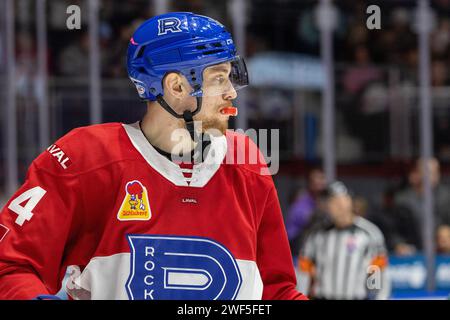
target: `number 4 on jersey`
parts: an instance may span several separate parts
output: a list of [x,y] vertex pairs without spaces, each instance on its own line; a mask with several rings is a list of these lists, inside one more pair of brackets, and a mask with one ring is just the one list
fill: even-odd
[[[29,221],[32,217],[34,215],[32,211],[45,194],[46,190],[38,186],[24,192],[12,201],[7,208],[17,214],[18,217],[15,221],[16,224],[22,226],[25,221]],[[24,207],[22,203],[27,201]]]

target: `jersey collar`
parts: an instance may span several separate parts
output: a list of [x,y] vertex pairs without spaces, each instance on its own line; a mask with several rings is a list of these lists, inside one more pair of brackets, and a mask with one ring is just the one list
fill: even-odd
[[148,164],[165,178],[177,186],[196,187],[204,187],[210,180],[218,170],[225,157],[227,150],[227,143],[225,135],[218,137],[211,137],[211,144],[210,149],[203,162],[194,165],[191,179],[189,183],[185,177],[180,166],[171,161],[159,153],[148,141],[142,132],[139,126],[139,121],[132,124],[122,124],[135,149],[141,154]]

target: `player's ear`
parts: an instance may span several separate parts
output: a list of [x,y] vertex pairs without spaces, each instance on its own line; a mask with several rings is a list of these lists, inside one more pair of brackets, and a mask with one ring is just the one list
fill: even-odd
[[190,85],[189,84],[183,75],[175,72],[170,72],[172,73],[167,74],[163,80],[164,92],[165,94],[169,94],[175,98],[180,99],[189,94]]

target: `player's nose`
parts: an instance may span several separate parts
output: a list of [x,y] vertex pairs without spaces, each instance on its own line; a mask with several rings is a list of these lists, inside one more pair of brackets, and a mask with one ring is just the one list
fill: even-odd
[[228,91],[224,93],[224,100],[233,100],[237,98],[237,93],[233,86],[230,86],[229,90],[226,90]]

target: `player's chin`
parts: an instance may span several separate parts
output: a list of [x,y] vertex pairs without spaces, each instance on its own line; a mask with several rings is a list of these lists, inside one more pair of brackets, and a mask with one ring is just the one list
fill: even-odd
[[202,128],[204,133],[206,133],[210,134],[214,136],[220,136],[225,134],[228,127],[229,116],[225,117],[222,114],[221,116],[216,118],[207,120],[208,121],[203,121]]

